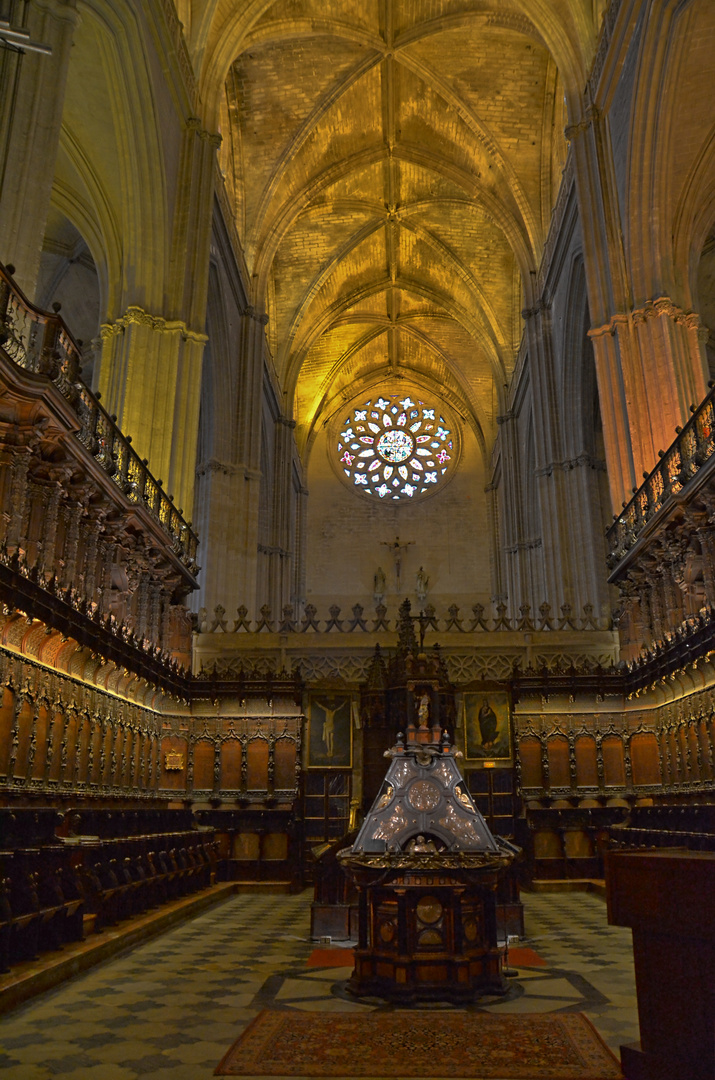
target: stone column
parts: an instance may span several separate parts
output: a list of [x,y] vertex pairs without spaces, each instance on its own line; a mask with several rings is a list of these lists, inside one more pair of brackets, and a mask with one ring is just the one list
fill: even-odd
[[[535,458],[535,476],[539,497],[542,550],[545,580],[545,594],[532,599],[533,604],[546,599],[553,605],[571,604],[579,613],[586,604],[594,605],[601,615],[608,611],[608,594],[603,582],[602,569],[606,556],[598,484],[597,464],[585,452],[567,457],[565,434],[565,419],[558,403],[560,399],[553,348],[550,305],[542,301],[524,312],[529,353],[529,370],[533,399]],[[572,513],[575,505],[581,509],[577,517]]]
[[250,610],[255,612],[257,605],[256,597],[258,545],[258,520],[261,483],[266,481],[261,472],[261,442],[263,411],[263,383],[265,327],[269,318],[249,307],[243,312],[241,345],[242,361],[239,374],[240,382],[236,431],[239,448],[239,461],[244,480],[241,504],[237,509],[236,520],[241,523],[238,538],[241,553],[239,593]]
[[279,415],[275,425],[275,474],[273,478],[273,532],[275,552],[271,557],[272,561],[270,577],[269,602],[274,610],[278,611],[291,600],[295,538],[295,516],[296,510],[293,477],[293,465],[295,445],[294,436],[295,422]]
[[708,375],[704,344],[697,315],[682,310],[666,295],[656,296],[634,307],[632,299],[633,287],[621,237],[625,230],[618,198],[606,122],[596,106],[586,103],[582,119],[566,128],[566,137],[571,140],[583,240],[593,342],[612,505],[615,512],[658,462],[658,452],[672,443],[677,425],[684,425],[689,417],[688,405],[700,402],[705,395]]
[[295,551],[293,563],[293,576],[291,600],[297,618],[302,616],[306,593],[305,541],[307,525],[308,489],[301,485],[296,494],[296,501],[295,520],[296,524],[295,545]]
[[540,557],[541,536],[527,535],[525,516],[525,495],[534,482],[534,478],[524,475],[524,457],[519,442],[518,418],[510,411],[497,417],[502,457],[502,482],[498,490],[501,525],[501,558],[503,573],[496,576],[502,588],[493,597],[497,603],[508,599],[514,614],[521,603],[530,603],[533,607],[544,601],[546,594],[539,559],[534,559],[532,553],[536,550]]
[[[192,518],[203,352],[206,341],[205,328],[209,264],[209,251],[213,210],[215,154],[221,137],[204,129],[197,117],[188,117],[183,131],[172,228],[166,306],[163,312],[146,311],[139,303],[129,305],[122,316],[102,327],[102,354],[98,384],[108,411],[117,415],[121,429],[132,437],[136,451],[148,460],[153,474],[163,480],[164,488],[187,518]],[[130,278],[132,267],[125,267],[125,277]]]
[[192,510],[202,355],[206,338],[204,334],[193,331],[181,320],[168,320],[132,304],[115,323],[102,325],[102,358],[100,370],[99,387],[108,410],[117,416],[122,431],[132,437],[134,448],[141,457],[147,458],[153,474],[162,481],[165,492],[174,495],[175,503],[190,518]]
[[32,40],[51,46],[52,56],[28,52],[22,55],[0,49],[0,262],[14,264],[16,281],[28,297],[33,300],[37,280],[59,142],[66,82],[74,32],[78,19],[75,0],[34,0],[29,4],[11,3],[9,15],[10,23],[21,24],[24,11]]

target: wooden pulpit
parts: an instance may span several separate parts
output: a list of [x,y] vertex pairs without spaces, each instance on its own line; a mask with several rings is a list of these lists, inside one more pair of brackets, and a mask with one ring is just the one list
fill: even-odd
[[713,1080],[715,1076],[715,853],[663,849],[659,850],[607,852],[606,875],[609,924],[632,927],[641,1044],[621,1046],[621,1064],[628,1080]]

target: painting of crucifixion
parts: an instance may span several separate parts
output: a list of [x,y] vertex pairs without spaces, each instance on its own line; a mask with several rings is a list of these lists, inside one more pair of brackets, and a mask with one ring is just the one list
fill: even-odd
[[352,764],[352,735],[351,718],[352,712],[350,695],[327,692],[317,692],[310,695],[308,713],[307,767],[312,768],[350,768]]

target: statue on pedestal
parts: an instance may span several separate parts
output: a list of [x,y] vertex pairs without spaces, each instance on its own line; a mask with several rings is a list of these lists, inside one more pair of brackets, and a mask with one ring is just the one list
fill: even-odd
[[429,576],[424,571],[423,567],[420,566],[416,576],[416,593],[420,604],[423,604],[426,598],[429,585]]
[[373,598],[376,604],[381,604],[384,598],[386,586],[386,576],[381,566],[378,566],[377,570],[374,575],[373,584]]

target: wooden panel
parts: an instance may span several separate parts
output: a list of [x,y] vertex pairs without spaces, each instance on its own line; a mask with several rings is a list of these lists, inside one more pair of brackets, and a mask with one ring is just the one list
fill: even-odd
[[680,753],[681,769],[682,778],[685,781],[692,779],[693,775],[692,765],[688,764],[688,745],[687,730],[685,726],[681,725],[678,730],[677,736]]
[[702,769],[702,774],[704,779],[713,779],[713,770],[710,761],[710,750],[708,725],[706,719],[701,719],[698,725],[698,735],[701,749]]
[[549,784],[550,788],[559,787],[571,787],[571,780],[569,766],[569,751],[568,740],[563,736],[553,736],[547,740],[547,747],[549,767]]
[[[124,732],[120,727],[116,732],[113,747],[114,751],[115,763],[114,772],[111,781],[115,786],[121,785],[121,775],[124,745]],[[163,749],[172,749],[173,747],[171,742],[168,738],[162,741],[162,745]],[[174,788],[176,785],[172,783],[164,783],[162,778],[161,786],[164,787]],[[164,748],[164,741],[166,741],[166,747]],[[162,755],[162,765],[163,767],[163,753]],[[164,771],[162,767],[162,776]]]
[[518,751],[521,764],[521,786],[525,788],[539,788],[543,787],[542,766],[542,751],[540,741],[534,738],[526,738],[519,740]]
[[36,733],[36,751],[32,769],[32,777],[36,779],[43,779],[47,753],[47,744],[50,721],[48,709],[45,705],[40,705],[38,709],[38,715]]
[[194,746],[193,757],[194,766],[193,771],[193,786],[195,790],[212,790],[214,782],[214,765],[215,755],[213,742],[204,739],[196,742]]
[[79,764],[78,777],[81,782],[89,782],[88,772],[89,752],[91,730],[91,723],[89,717],[81,716],[79,724]]
[[[187,740],[179,736],[164,736],[161,741],[161,753],[160,788],[166,790],[181,790],[185,788],[186,778]],[[183,759],[183,765],[181,769],[173,770],[166,770],[166,754],[172,752],[179,753]]]
[[241,743],[236,739],[227,739],[222,742],[220,756],[220,785],[223,790],[241,790],[241,774],[242,752]]
[[617,736],[606,736],[602,742],[602,751],[604,767],[604,782],[606,787],[623,787],[625,783],[625,769],[623,743],[621,738]]
[[715,854],[700,852],[608,852],[606,859],[608,922],[632,928],[640,1033],[640,1048],[623,1047],[628,1076],[687,1078],[691,1080],[711,1080],[715,1073],[715,984],[711,975],[715,966],[715,927],[712,916],[712,898],[715,893]]
[[19,717],[18,742],[18,746],[14,772],[16,777],[25,777],[27,770],[27,758],[29,747],[34,710],[30,702],[26,701],[21,706]]
[[62,712],[58,711],[54,713],[52,723],[52,760],[49,777],[51,781],[59,781],[61,777],[61,751],[64,729],[65,718]]
[[562,840],[560,835],[554,830],[545,829],[535,831],[533,837],[534,853],[534,857],[538,859],[553,858],[559,858],[563,856]]
[[102,739],[102,732],[101,723],[97,719],[92,734],[93,760],[92,774],[89,778],[91,782],[96,783],[101,782],[100,771]]
[[631,752],[633,781],[634,785],[656,785],[661,783],[657,740],[655,734],[647,733],[642,733],[633,736],[631,740]]
[[159,742],[156,737],[152,737],[150,744],[150,752],[147,758],[147,766],[146,783],[148,788],[155,789],[155,779],[157,775],[157,764],[159,752]]
[[268,786],[268,762],[269,752],[267,740],[260,738],[255,738],[250,741],[247,748],[247,786],[249,790],[266,790]]
[[123,786],[128,786],[131,782],[131,765],[133,754],[133,750],[135,734],[130,728],[126,732],[123,754],[122,777],[122,782]]
[[285,861],[288,857],[288,836],[284,833],[268,833],[264,836],[263,845],[263,857],[265,860],[278,861]]
[[147,757],[147,770],[145,776],[145,782],[148,788],[154,789],[155,785],[155,778],[157,774],[157,759],[159,751],[159,745],[157,737],[153,737],[150,741],[150,751]]
[[142,752],[146,737],[143,733],[137,733],[135,741],[134,761],[132,767],[132,782],[134,786],[140,786],[141,780],[141,770]]
[[594,854],[594,847],[592,838],[585,829],[565,829],[563,835],[564,853],[569,858],[591,858]]
[[64,770],[63,779],[67,780],[72,778],[74,774],[74,765],[78,739],[77,732],[77,715],[73,712],[68,712],[65,717],[64,743],[66,747],[66,769]]
[[8,765],[11,749],[11,737],[14,714],[13,710],[14,696],[11,690],[5,686],[2,696],[2,704],[0,708],[0,775],[7,775]]
[[595,738],[589,735],[580,735],[575,740],[575,750],[577,777],[577,787],[598,787],[597,749]]
[[296,762],[296,744],[293,740],[285,739],[278,739],[275,744],[274,753],[274,789],[279,790],[294,790],[297,784],[295,768]]
[[237,833],[233,839],[233,858],[242,861],[257,861],[260,856],[260,836],[256,833]]
[[683,778],[681,774],[681,766],[679,756],[679,750],[677,738],[675,732],[671,731],[667,735],[670,760],[670,780],[672,784],[680,783]]
[[104,768],[102,778],[102,783],[110,783],[111,749],[114,736],[111,724],[108,724],[104,736],[104,749],[105,757]]
[[697,726],[696,723],[692,723],[688,726],[687,737],[690,752],[691,774],[692,778],[696,780],[703,779],[698,762],[699,758],[699,747]]

